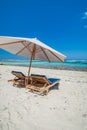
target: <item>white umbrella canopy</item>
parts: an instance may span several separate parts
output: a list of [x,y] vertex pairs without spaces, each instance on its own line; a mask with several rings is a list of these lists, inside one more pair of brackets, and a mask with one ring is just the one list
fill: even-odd
[[30,65],[28,74],[29,76],[31,64],[32,60],[42,60],[51,62],[56,61],[63,62],[66,57],[66,56],[59,52],[48,46],[42,42],[35,38],[28,38],[12,37],[4,36],[0,36],[0,48],[1,48],[13,54],[21,56],[28,58],[30,58]]

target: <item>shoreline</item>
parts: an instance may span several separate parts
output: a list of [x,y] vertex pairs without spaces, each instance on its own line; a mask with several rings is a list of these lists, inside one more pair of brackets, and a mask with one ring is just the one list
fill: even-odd
[[[74,66],[76,67],[68,66],[49,66],[43,65],[45,66],[41,66],[37,65],[39,66],[33,65],[32,64],[32,68],[39,68],[48,69],[61,70],[65,70],[78,71],[82,71],[87,72],[87,67],[80,67]],[[25,67],[29,67],[26,65],[19,65],[5,64],[0,64],[0,66],[4,66],[2,65],[7,66],[12,66]]]
[[[87,72],[87,60],[67,60],[64,62],[51,62],[41,61],[35,60],[33,61],[32,62],[32,67],[35,68],[42,68],[49,69],[64,70],[78,71],[82,71]],[[12,66],[10,65],[15,66],[23,66],[24,68],[24,66],[28,67],[29,65],[29,60],[14,60],[10,59],[12,60],[0,60],[0,64],[3,65],[8,65]]]

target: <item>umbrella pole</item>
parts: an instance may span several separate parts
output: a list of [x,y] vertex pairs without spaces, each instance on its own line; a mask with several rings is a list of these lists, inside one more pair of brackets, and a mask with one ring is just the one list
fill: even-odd
[[33,54],[31,54],[30,62],[28,72],[28,76],[25,80],[25,88],[26,86],[27,84],[28,86],[29,75],[30,77],[30,71],[32,63]]
[[32,63],[33,53],[32,53],[30,61],[28,73],[28,78],[30,76],[30,72]]
[[32,61],[35,51],[35,43],[32,48],[33,48],[32,51],[30,61],[28,73],[28,78],[30,76],[30,72],[32,63]]

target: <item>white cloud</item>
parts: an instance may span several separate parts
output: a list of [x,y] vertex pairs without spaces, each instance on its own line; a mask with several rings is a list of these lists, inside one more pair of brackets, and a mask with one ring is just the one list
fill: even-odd
[[87,11],[83,13],[82,12],[82,17],[81,18],[82,24],[85,30],[86,28],[87,30]]
[[81,16],[81,20],[83,20],[87,19],[87,12],[84,12],[82,18]]
[[85,12],[84,15],[87,16],[87,12]]

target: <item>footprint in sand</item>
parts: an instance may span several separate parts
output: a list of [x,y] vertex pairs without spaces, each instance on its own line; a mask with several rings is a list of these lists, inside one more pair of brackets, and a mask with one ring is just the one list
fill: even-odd
[[81,115],[85,118],[87,117],[87,114],[85,114]]

